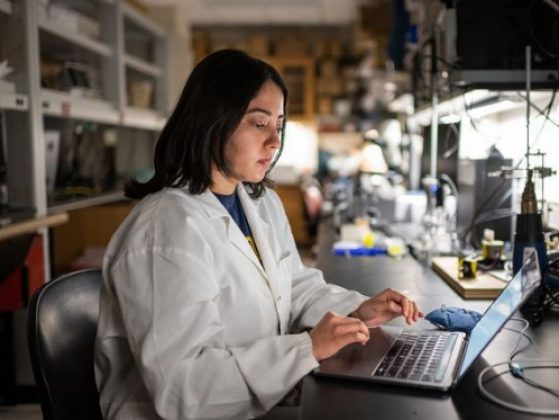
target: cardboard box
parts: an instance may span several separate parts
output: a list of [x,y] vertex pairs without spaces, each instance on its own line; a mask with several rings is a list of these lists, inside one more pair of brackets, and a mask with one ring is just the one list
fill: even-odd
[[51,23],[61,27],[69,31],[79,33],[94,38],[100,38],[100,27],[99,22],[83,14],[71,9],[58,4],[50,4],[48,8],[48,17]]
[[147,80],[136,80],[128,82],[128,102],[131,107],[144,108],[152,108],[154,85],[153,81]]

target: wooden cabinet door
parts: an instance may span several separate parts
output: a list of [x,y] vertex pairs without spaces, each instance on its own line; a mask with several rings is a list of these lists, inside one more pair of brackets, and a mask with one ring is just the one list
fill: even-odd
[[314,67],[314,60],[310,58],[288,57],[273,57],[264,59],[278,70],[286,83],[289,91],[288,108],[288,114],[291,119],[311,119],[314,115],[314,86],[315,82]]

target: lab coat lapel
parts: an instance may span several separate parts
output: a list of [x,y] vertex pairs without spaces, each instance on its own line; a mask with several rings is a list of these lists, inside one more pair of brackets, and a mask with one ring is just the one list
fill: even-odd
[[[222,219],[226,225],[226,229],[227,237],[232,244],[256,266],[265,278],[266,274],[255,253],[251,246],[227,211],[209,189],[206,192],[202,193],[200,198],[205,204],[204,208],[210,217]],[[242,208],[245,208],[244,203]]]
[[266,279],[274,297],[274,301],[277,302],[278,292],[278,280],[277,262],[271,246],[274,242],[271,233],[271,229],[267,222],[261,218],[253,201],[250,197],[245,189],[244,185],[240,184],[237,188],[238,194],[246,216],[263,265],[266,273]]

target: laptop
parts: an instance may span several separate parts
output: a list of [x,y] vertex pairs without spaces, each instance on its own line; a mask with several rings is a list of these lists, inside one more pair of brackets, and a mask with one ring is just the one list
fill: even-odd
[[333,356],[322,361],[314,371],[316,375],[424,388],[445,391],[455,386],[464,376],[473,363],[498,333],[507,321],[540,284],[541,278],[537,255],[534,250],[527,257],[523,266],[509,282],[489,307],[467,337],[463,332],[451,332],[435,330],[421,330],[387,326],[370,329],[370,339],[366,345],[356,344],[349,345]]

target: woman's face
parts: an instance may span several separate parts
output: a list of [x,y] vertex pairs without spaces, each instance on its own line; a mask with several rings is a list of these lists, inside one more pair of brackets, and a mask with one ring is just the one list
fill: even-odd
[[282,90],[272,81],[266,81],[251,101],[240,123],[225,146],[225,159],[232,173],[229,177],[212,166],[212,191],[222,194],[232,194],[237,184],[241,182],[256,183],[262,181],[273,160],[276,152],[280,146],[281,135],[284,119],[284,98]]

